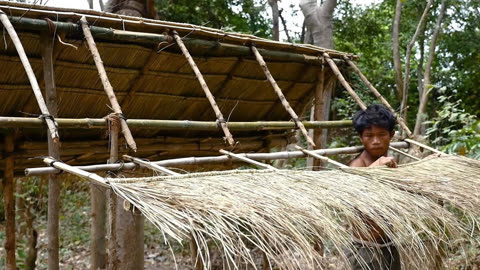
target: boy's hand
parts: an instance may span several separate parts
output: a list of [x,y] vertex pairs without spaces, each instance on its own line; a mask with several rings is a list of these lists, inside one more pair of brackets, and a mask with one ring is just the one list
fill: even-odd
[[380,166],[386,165],[388,167],[393,168],[397,168],[397,164],[394,159],[394,157],[388,157],[382,156],[369,166],[369,167]]

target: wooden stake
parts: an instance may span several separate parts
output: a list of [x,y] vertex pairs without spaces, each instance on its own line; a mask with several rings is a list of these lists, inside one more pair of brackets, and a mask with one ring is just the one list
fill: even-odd
[[0,20],[4,26],[8,33],[16,49],[25,70],[40,109],[42,116],[46,123],[49,131],[50,137],[55,141],[59,141],[59,136],[55,122],[47,107],[33,70],[19,38],[16,32],[8,18],[4,12],[0,10]]
[[[108,214],[109,220],[107,224],[108,228],[108,265],[107,269],[119,269],[120,261],[117,254],[118,245],[117,247],[117,223],[118,209],[117,204],[121,204],[121,200],[118,199],[116,195],[112,189],[108,189],[106,194],[108,198]],[[117,115],[112,115],[107,117],[108,121],[108,127],[110,156],[108,162],[110,164],[115,164],[118,159],[118,147],[119,123],[120,121]]]
[[243,156],[235,154],[231,152],[221,149],[218,151],[221,153],[229,156],[240,160],[250,164],[254,165],[258,167],[264,168],[266,169],[277,170],[276,168],[270,165],[259,162]]
[[[59,175],[50,175],[48,185],[48,210],[47,225],[48,247],[48,263],[49,269],[59,269],[59,227],[60,195],[61,184]],[[58,110],[54,71],[53,58],[54,41],[52,36],[43,33],[40,40],[43,45],[42,56],[44,75],[46,102],[47,108],[53,117],[58,117]],[[48,155],[55,159],[60,159],[60,143],[58,139],[53,139],[53,136],[48,136]]]
[[[14,156],[7,156],[5,160],[5,164],[3,180],[3,192],[6,222],[5,227],[5,239],[6,265],[6,270],[16,270],[16,239],[15,235],[16,231],[15,218],[15,208],[14,185]],[[8,134],[5,138],[6,154],[14,152],[14,138],[13,134]]]
[[325,59],[340,82],[344,87],[347,91],[358,104],[362,110],[366,110],[367,106],[365,104],[361,99],[351,87],[345,79],[338,68],[335,63],[330,57],[327,53],[323,53],[323,55]]
[[397,121],[401,127],[406,133],[408,137],[412,136],[412,132],[410,131],[403,118],[395,112],[395,111],[388,102],[379,92],[368,80],[358,68],[353,61],[351,61],[348,57],[344,57],[344,59],[353,69],[360,77],[361,79],[374,95],[380,100],[382,104],[388,108],[394,115]]
[[315,153],[311,151],[305,149],[297,145],[296,144],[295,148],[301,151],[306,154],[315,158],[332,164],[338,167],[343,168],[348,167],[348,166],[333,160],[327,157],[322,156]]
[[170,175],[182,175],[166,168],[162,166],[157,165],[151,162],[150,162],[137,158],[127,155],[123,155],[123,158],[127,160],[129,160],[135,163],[140,165],[141,167],[145,167],[155,171]]
[[[106,93],[109,99],[112,106],[113,111],[120,116],[124,115],[123,114],[120,106],[113,90],[113,88],[108,78],[106,71],[99,53],[94,40],[91,33],[84,15],[80,20],[82,27],[83,32],[92,55],[100,77]],[[136,144],[126,122],[124,118],[121,118],[121,129],[126,141],[128,145],[133,151],[137,150]]]
[[271,74],[263,58],[254,45],[251,48],[255,56],[257,61],[263,70],[268,80],[271,84],[275,92],[279,98],[287,112],[289,113],[293,120],[300,129],[307,141],[310,145],[315,146],[314,142],[309,136],[307,131],[295,112],[291,107],[285,96],[283,94],[280,88]]
[[[331,97],[333,89],[330,85],[326,85],[325,80],[325,73],[327,69],[322,65],[321,70],[318,75],[317,85],[315,91],[314,105],[313,120],[318,121],[328,120],[329,116],[330,109]],[[321,149],[327,147],[327,129],[315,129],[313,133],[314,133],[313,138],[316,145],[315,149]],[[316,170],[322,167],[322,161],[318,159],[314,159],[312,169]]]
[[173,31],[173,35],[176,42],[180,48],[187,60],[195,74],[203,90],[215,113],[217,119],[224,133],[229,144],[232,146],[236,143],[235,142],[228,128],[226,121],[223,116],[218,106],[215,101],[215,100],[204,79],[201,73],[183,42],[176,31]]

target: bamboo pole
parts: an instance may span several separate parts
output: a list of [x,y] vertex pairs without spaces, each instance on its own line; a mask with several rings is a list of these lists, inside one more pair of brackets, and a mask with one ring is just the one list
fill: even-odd
[[[59,229],[60,193],[61,185],[60,176],[56,175],[49,175],[48,188],[48,209],[47,226],[48,248],[48,265],[49,269],[59,269]],[[54,42],[53,37],[47,34],[43,34],[41,40],[43,45],[42,52],[43,71],[45,86],[45,92],[47,109],[53,117],[58,117],[58,110],[54,71],[53,56]],[[56,140],[49,136],[48,137],[48,155],[55,159],[60,159],[60,143],[58,139]]]
[[276,168],[270,165],[259,162],[249,158],[243,157],[245,156],[238,155],[234,153],[221,149],[218,151],[223,154],[227,155],[231,157],[256,166],[262,168],[266,169],[277,170]]
[[307,155],[323,161],[334,165],[341,168],[348,167],[348,166],[331,159],[330,158],[319,155],[309,150],[307,150],[297,145],[296,144],[295,148],[301,151]]
[[142,167],[148,168],[154,171],[170,175],[181,175],[162,166],[157,165],[153,163],[137,158],[127,155],[123,155],[123,158],[127,160],[131,161],[137,164]]
[[344,87],[347,91],[358,104],[362,110],[366,110],[367,106],[365,104],[361,99],[351,87],[345,79],[338,68],[335,63],[330,57],[327,53],[323,53],[323,55],[325,59],[340,82]]
[[397,153],[405,156],[417,161],[421,160],[421,159],[407,153],[390,146],[389,149]]
[[369,81],[363,74],[353,61],[352,61],[347,57],[344,56],[344,60],[348,63],[359,76],[364,83],[376,97],[380,100],[382,104],[388,108],[394,115],[397,121],[401,127],[406,133],[408,137],[412,136],[412,133],[406,124],[403,118],[398,114],[395,111],[388,102],[379,92]]
[[[210,163],[223,163],[228,162],[230,158],[226,155],[221,156],[193,157],[172,159],[153,162],[158,165],[167,167],[171,166],[194,165]],[[266,160],[285,159],[305,157],[304,153],[300,151],[281,151],[283,152],[263,153],[236,154],[255,160]],[[76,166],[75,168],[91,172],[106,171],[113,171],[122,169],[125,170],[131,170],[138,166],[134,163],[125,163],[123,164],[102,164],[82,166]],[[359,153],[364,150],[364,146],[353,146],[349,147],[312,150],[313,153],[324,156],[343,154],[352,154]],[[58,173],[57,169],[46,167],[42,167],[38,168],[29,168],[25,169],[25,176],[34,176],[54,173]],[[395,142],[390,145],[396,148],[408,148],[408,142]]]
[[52,168],[59,171],[65,171],[72,174],[76,175],[82,178],[84,178],[98,185],[106,187],[110,187],[105,179],[97,174],[90,172],[85,171],[77,167],[71,166],[62,162],[57,160],[50,157],[46,157],[41,160]]
[[215,113],[218,122],[219,122],[220,126],[224,133],[229,144],[232,146],[236,143],[235,142],[227,126],[227,123],[222,114],[219,108],[201,73],[183,42],[176,31],[173,31],[173,35],[175,40],[195,74],[203,90]]
[[[185,45],[192,53],[202,55],[247,57],[252,55],[249,47],[244,45],[247,41],[242,41],[241,44],[218,42],[217,38],[225,39],[225,32],[213,40],[193,38],[186,38],[183,40]],[[171,38],[167,35],[154,33],[127,31],[103,27],[91,26],[91,32],[95,39],[100,39],[104,40],[157,45],[161,43],[170,42]],[[259,49],[263,56],[268,60],[292,62],[320,65],[322,61],[315,55],[319,53],[318,47],[309,47],[315,49],[315,52],[303,50],[307,54],[294,52],[290,52],[275,50],[280,45],[286,44],[268,44],[270,48],[263,49]],[[15,16],[11,16],[11,20],[15,27],[26,30],[33,31],[49,31],[49,24],[44,20]],[[75,34],[82,31],[80,26],[72,23],[52,21],[56,31],[60,33]],[[344,53],[327,50],[321,50],[329,52],[334,58],[341,58]],[[186,33],[199,30],[196,25],[196,29],[191,29],[183,31]],[[119,23],[124,23],[129,20],[120,19],[116,18]],[[166,28],[172,29],[172,26],[166,26]],[[180,28],[173,27],[175,30]],[[356,56],[349,55],[351,58]],[[106,17],[102,16],[100,20]],[[288,45],[291,48],[292,43]],[[96,17],[92,19],[100,19]],[[164,31],[160,29],[158,32]]]
[[279,98],[282,104],[288,113],[289,113],[293,120],[299,128],[309,144],[315,146],[314,142],[309,136],[307,131],[295,112],[291,107],[285,96],[283,95],[282,91],[271,74],[263,58],[254,45],[251,48],[255,56],[257,61],[261,67],[265,74],[265,75],[272,86],[275,92]]
[[16,49],[24,68],[31,85],[34,94],[42,114],[41,116],[45,121],[51,138],[55,141],[59,142],[59,136],[56,125],[55,121],[52,115],[50,114],[44,99],[33,70],[30,64],[21,42],[16,32],[8,18],[6,14],[0,9],[0,20],[4,26],[8,33]]
[[[16,230],[15,219],[15,215],[14,178],[14,156],[8,156],[5,160],[5,165],[3,179],[3,195],[5,211],[6,222],[5,227],[5,241],[4,245],[5,249],[6,266],[5,270],[16,270],[16,245],[15,234]],[[7,134],[4,141],[6,148],[6,154],[10,153],[14,151],[14,138],[13,134]]]
[[[210,121],[171,120],[138,119],[128,119],[126,121],[130,129],[138,129],[179,130],[185,129],[192,130],[218,130],[218,126],[216,122]],[[257,121],[253,122],[228,122],[227,125],[230,130],[285,130],[297,128],[295,123],[290,121]],[[59,129],[104,129],[107,121],[103,118],[55,118]],[[0,128],[39,128],[43,127],[42,119],[25,117],[6,117],[0,116]],[[305,128],[312,129],[343,128],[352,126],[352,120],[337,120],[335,121],[301,121]]]
[[[82,27],[83,32],[92,55],[100,77],[106,93],[109,99],[112,106],[113,111],[120,116],[124,115],[123,114],[120,106],[113,90],[113,88],[108,78],[106,71],[99,53],[85,17],[83,16],[80,20]],[[121,120],[121,129],[126,141],[128,145],[133,151],[137,150],[136,144],[134,140],[126,122],[124,118],[122,117]]]

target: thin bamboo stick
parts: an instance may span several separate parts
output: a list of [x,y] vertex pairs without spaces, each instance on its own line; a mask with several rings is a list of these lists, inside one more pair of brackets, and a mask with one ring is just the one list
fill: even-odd
[[271,74],[263,58],[254,45],[251,48],[258,62],[265,74],[268,80],[271,84],[275,92],[279,98],[282,104],[288,113],[289,113],[293,120],[299,128],[309,144],[315,146],[314,140],[309,136],[307,131],[295,112],[291,107],[285,96],[283,95],[282,91]]
[[390,146],[389,149],[395,152],[410,158],[417,161],[421,160],[421,159],[407,153],[402,151]]
[[186,58],[191,67],[195,74],[204,92],[214,111],[216,116],[229,144],[232,146],[236,143],[235,142],[227,126],[227,123],[222,114],[219,108],[201,73],[183,42],[176,31],[173,31],[173,35],[177,44]]
[[309,156],[311,156],[315,158],[332,164],[338,167],[345,168],[343,167],[348,167],[348,166],[331,159],[330,158],[319,155],[309,150],[303,148],[297,145],[296,144],[295,148],[301,151]]
[[[218,126],[216,122],[210,121],[170,120],[136,119],[128,119],[126,121],[130,129],[138,128],[139,129],[159,129],[180,130],[184,129],[193,130],[218,130]],[[296,128],[295,123],[290,121],[257,121],[255,122],[228,122],[227,125],[230,130],[277,130],[292,129]],[[69,118],[54,118],[58,124],[58,128],[63,129],[75,129],[79,128],[86,129],[104,129],[107,121],[103,118],[83,118],[79,119]],[[43,127],[43,121],[37,118],[21,117],[4,117],[0,116],[0,128],[39,128]],[[337,121],[301,121],[306,128],[311,129],[338,128],[352,127],[352,120],[339,120]]]
[[[6,158],[3,179],[3,196],[5,211],[6,222],[5,227],[5,241],[4,243],[6,263],[6,270],[16,270],[16,247],[15,232],[16,228],[15,213],[15,205],[14,188],[15,184],[14,177],[14,156],[10,156]],[[14,148],[14,134],[7,134],[5,138],[4,142],[6,146],[7,153],[13,152]]]
[[98,185],[109,188],[108,182],[102,177],[94,173],[85,171],[73,166],[71,166],[60,161],[54,159],[50,157],[45,157],[44,159],[43,157],[43,162],[60,171],[65,171],[78,176],[86,179],[89,180]]
[[[82,27],[83,32],[90,50],[93,56],[93,58],[106,93],[109,99],[112,106],[113,111],[120,116],[124,115],[123,114],[120,106],[113,90],[113,88],[109,80],[102,61],[94,40],[89,28],[85,17],[82,17],[80,20]],[[121,129],[126,141],[128,145],[133,151],[137,150],[136,144],[126,122],[124,118],[121,118]]]
[[137,164],[142,167],[148,168],[152,170],[170,175],[181,175],[162,166],[160,166],[151,162],[146,161],[139,158],[137,158],[127,155],[123,155],[123,158],[127,160],[131,161]]
[[55,121],[49,112],[36,78],[33,70],[30,64],[21,42],[15,30],[12,25],[7,16],[4,12],[0,10],[0,20],[4,26],[10,36],[19,56],[22,63],[24,67],[28,78],[32,87],[32,89],[38,104],[44,120],[47,125],[49,133],[52,139],[57,142],[59,141],[59,136]]
[[223,154],[227,155],[233,158],[235,158],[250,164],[266,169],[277,170],[276,168],[270,165],[259,162],[249,158],[243,157],[245,156],[238,155],[234,153],[221,149],[218,151]]
[[368,107],[365,104],[357,94],[351,87],[345,79],[338,68],[335,63],[330,57],[327,53],[323,53],[323,55],[325,59],[340,82],[344,87],[347,91],[358,104],[362,110],[364,110]]
[[388,102],[379,92],[369,81],[363,74],[353,61],[351,61],[348,57],[344,56],[345,61],[347,62],[360,77],[361,79],[374,95],[380,100],[382,104],[388,108],[394,115],[397,121],[401,127],[406,133],[409,138],[412,134],[412,133],[406,124],[403,118],[398,114],[395,111]]
[[[172,166],[193,165],[209,163],[221,163],[228,162],[230,158],[226,155],[220,156],[196,157],[180,158],[151,162],[161,166]],[[285,159],[305,157],[304,153],[300,151],[281,151],[283,152],[263,153],[236,154],[255,160],[266,160]],[[82,166],[76,166],[78,169],[91,172],[115,170],[131,170],[138,166],[134,163],[126,163],[122,164],[102,164]],[[364,150],[364,146],[354,146],[350,147],[312,150],[312,152],[323,156],[343,154],[353,154],[358,153]],[[54,173],[58,173],[58,169],[47,167],[42,167],[38,168],[29,168],[25,169],[25,175],[28,176],[42,175]],[[408,148],[408,142],[395,142],[390,145],[396,148]]]
[[428,150],[438,154],[445,155],[449,155],[438,150],[424,144],[414,140],[406,138],[406,139],[403,140],[409,143],[414,144],[420,147]]

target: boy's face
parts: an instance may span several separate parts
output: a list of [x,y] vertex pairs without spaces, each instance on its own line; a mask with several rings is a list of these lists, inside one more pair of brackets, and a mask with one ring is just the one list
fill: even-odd
[[360,139],[366,150],[372,157],[376,159],[387,154],[390,142],[394,134],[394,131],[390,131],[385,128],[373,125],[369,128],[365,129],[361,135],[360,134]]

